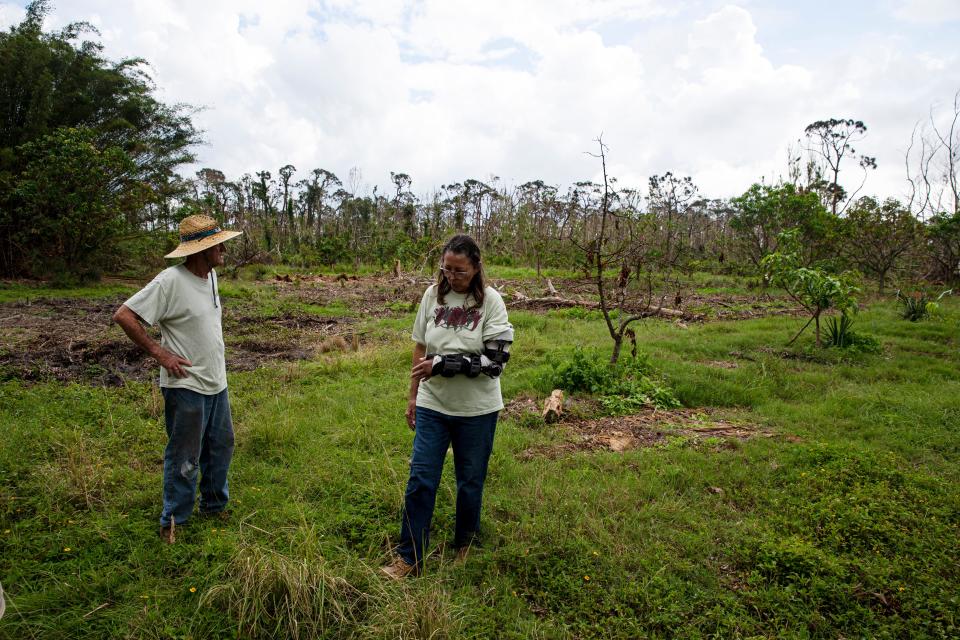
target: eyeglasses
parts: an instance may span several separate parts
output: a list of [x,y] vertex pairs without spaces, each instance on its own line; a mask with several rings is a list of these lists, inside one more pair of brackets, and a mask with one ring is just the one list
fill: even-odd
[[441,271],[446,277],[456,279],[467,277],[471,273],[468,271],[457,271],[443,267],[441,267]]

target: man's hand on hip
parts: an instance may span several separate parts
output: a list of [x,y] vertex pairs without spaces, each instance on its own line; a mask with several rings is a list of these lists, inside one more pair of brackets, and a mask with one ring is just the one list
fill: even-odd
[[171,375],[178,378],[183,378],[187,377],[188,373],[185,368],[193,365],[190,361],[165,349],[161,349],[159,354],[155,358],[167,371]]

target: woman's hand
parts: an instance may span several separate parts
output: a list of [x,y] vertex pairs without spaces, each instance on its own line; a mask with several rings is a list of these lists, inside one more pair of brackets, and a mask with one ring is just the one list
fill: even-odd
[[431,377],[433,365],[433,359],[424,357],[423,358],[416,359],[420,361],[415,363],[412,369],[411,378],[417,382],[428,379]]
[[409,399],[407,407],[405,413],[408,426],[414,432],[416,428],[415,421],[416,399],[414,396],[413,398]]

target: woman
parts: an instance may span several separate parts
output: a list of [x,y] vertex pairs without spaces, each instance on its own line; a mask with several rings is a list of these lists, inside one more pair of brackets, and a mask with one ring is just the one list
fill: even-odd
[[498,414],[503,405],[498,377],[509,355],[513,334],[502,298],[496,290],[485,285],[479,247],[469,235],[455,235],[443,248],[437,282],[429,287],[422,298],[413,329],[414,348],[410,392],[405,419],[415,435],[396,559],[381,571],[397,580],[421,569],[447,446],[452,445],[457,483],[455,547],[461,560],[479,532],[481,500]]

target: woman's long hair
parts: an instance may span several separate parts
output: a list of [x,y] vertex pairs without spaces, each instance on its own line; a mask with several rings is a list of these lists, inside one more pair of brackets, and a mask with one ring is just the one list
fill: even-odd
[[[485,280],[479,247],[470,235],[458,234],[449,239],[441,251],[441,265],[444,256],[447,252],[463,256],[469,259],[473,267],[477,270],[469,285],[468,293],[472,295],[476,307],[482,307],[484,300]],[[437,300],[440,305],[445,304],[444,298],[452,289],[441,268],[438,272],[437,287]]]

